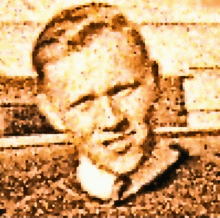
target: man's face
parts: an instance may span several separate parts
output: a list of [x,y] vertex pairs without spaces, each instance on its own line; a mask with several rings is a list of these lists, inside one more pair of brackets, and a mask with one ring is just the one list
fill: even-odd
[[125,36],[120,33],[104,31],[102,35],[96,37],[89,46],[84,48],[79,52],[73,52],[61,59],[55,63],[47,64],[44,69],[46,77],[45,82],[48,86],[48,96],[57,112],[59,118],[63,123],[67,131],[71,132],[74,139],[74,143],[78,146],[80,153],[87,156],[97,165],[112,172],[121,174],[132,170],[136,167],[144,153],[143,145],[149,132],[149,127],[146,121],[147,111],[155,96],[154,92],[154,88],[153,76],[147,72],[144,66],[143,57],[141,61],[140,49],[129,45]]

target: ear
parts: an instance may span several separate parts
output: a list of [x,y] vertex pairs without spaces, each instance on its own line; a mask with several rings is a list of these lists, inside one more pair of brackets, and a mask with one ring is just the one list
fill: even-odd
[[57,108],[50,102],[45,94],[38,94],[37,97],[37,101],[40,112],[49,120],[50,124],[54,126],[55,129],[63,131],[66,129],[63,123],[61,115]]

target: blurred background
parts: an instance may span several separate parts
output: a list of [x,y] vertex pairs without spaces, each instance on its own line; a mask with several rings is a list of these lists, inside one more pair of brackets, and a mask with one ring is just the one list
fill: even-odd
[[[132,21],[138,25],[145,40],[151,59],[157,61],[161,80],[161,99],[159,105],[159,112],[157,122],[157,126],[186,126],[193,129],[197,129],[220,128],[220,66],[219,62],[220,58],[220,41],[219,37],[220,29],[220,0],[185,0],[181,1],[167,0],[116,0],[106,0],[103,1],[111,4],[118,5],[122,12]],[[40,114],[35,103],[36,87],[36,73],[32,70],[31,61],[31,53],[34,42],[44,26],[53,15],[65,8],[76,5],[87,3],[92,1],[78,0],[40,0],[36,1],[32,0],[1,0],[0,9],[0,126],[0,135],[18,135],[53,131],[50,126]]]

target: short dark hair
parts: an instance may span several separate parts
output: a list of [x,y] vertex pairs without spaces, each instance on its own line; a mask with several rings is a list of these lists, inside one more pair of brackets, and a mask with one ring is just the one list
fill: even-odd
[[145,60],[148,59],[148,55],[146,51],[144,40],[133,24],[127,20],[123,14],[119,11],[117,7],[108,4],[100,3],[92,3],[83,5],[63,11],[51,19],[39,36],[37,40],[33,50],[32,57],[33,68],[37,71],[38,77],[38,84],[42,84],[45,76],[43,70],[44,65],[48,63],[60,59],[60,55],[59,50],[63,56],[64,56],[73,51],[80,51],[84,46],[88,46],[91,40],[88,40],[89,36],[100,33],[104,28],[109,28],[113,31],[122,32],[123,29],[126,28],[126,32],[129,42],[130,43],[139,47],[141,51],[141,55]]

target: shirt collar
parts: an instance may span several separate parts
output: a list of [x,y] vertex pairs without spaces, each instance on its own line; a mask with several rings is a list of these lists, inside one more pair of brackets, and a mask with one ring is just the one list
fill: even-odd
[[[180,153],[178,150],[175,150],[166,145],[161,144],[157,144],[154,149],[149,159],[144,162],[141,166],[139,166],[137,171],[129,176],[129,183],[126,178],[124,182],[123,176],[122,179],[117,183],[115,183],[116,188],[113,189],[119,190],[118,194],[114,194],[113,199],[114,201],[119,200],[123,200],[127,198],[131,195],[134,194],[140,190],[143,186],[148,184],[152,182],[155,178],[163,173],[166,169],[177,161],[179,157]],[[118,184],[122,187],[121,188],[117,188]]]

